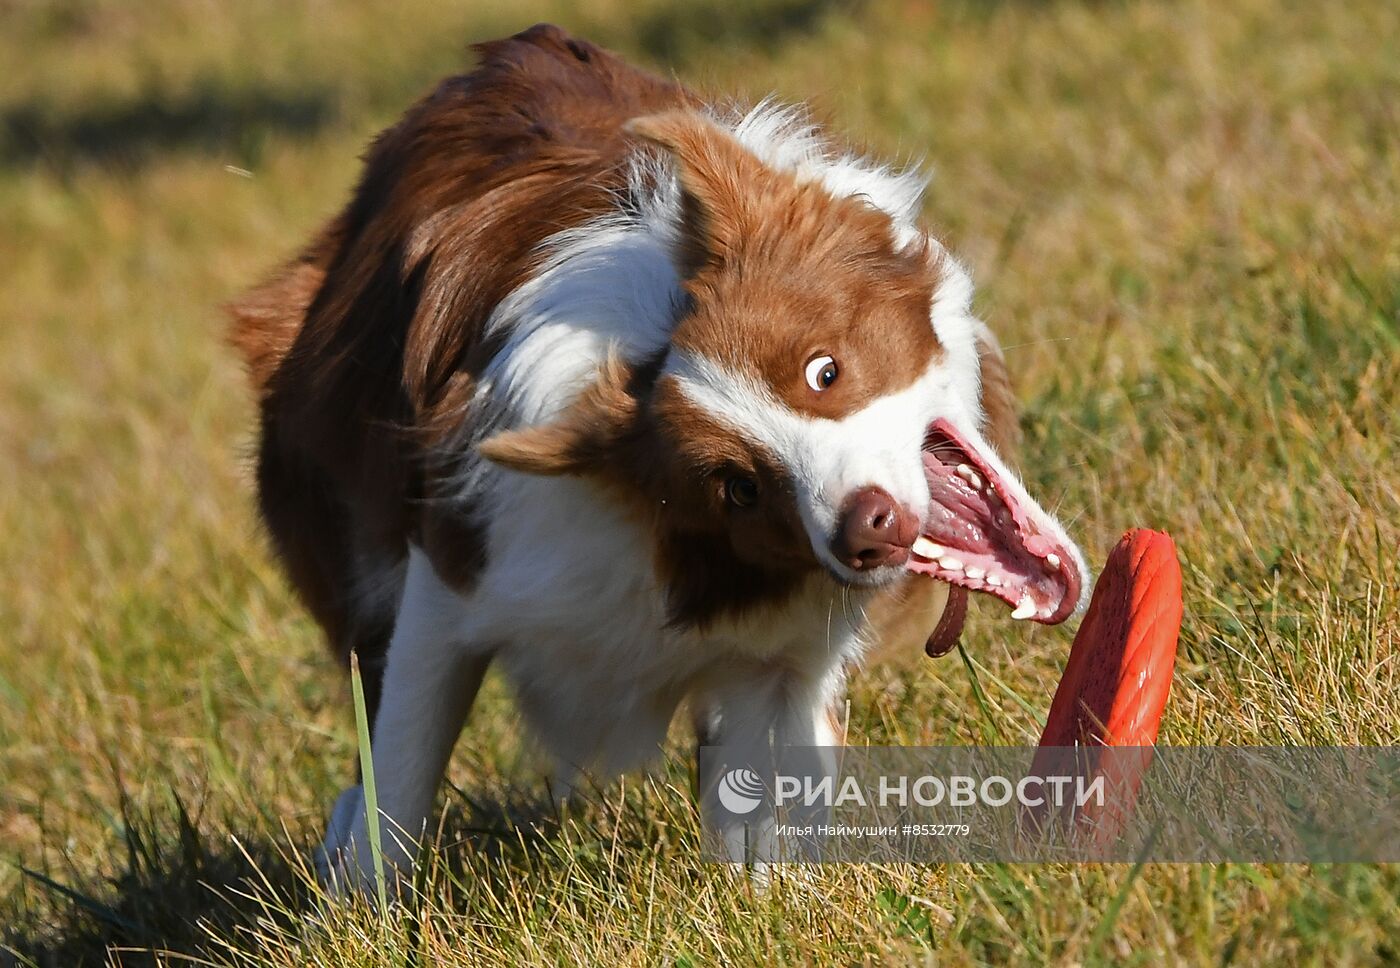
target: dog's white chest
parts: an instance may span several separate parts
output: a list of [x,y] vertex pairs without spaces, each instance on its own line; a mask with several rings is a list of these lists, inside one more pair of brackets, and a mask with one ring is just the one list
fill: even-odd
[[566,763],[624,771],[655,754],[681,701],[695,691],[706,692],[773,666],[808,667],[816,678],[853,656],[856,638],[836,587],[820,580],[782,606],[760,611],[740,623],[725,623],[703,632],[668,626],[664,591],[654,571],[647,535],[623,510],[600,500],[597,489],[576,480],[524,478],[499,491],[490,531],[487,569],[463,610],[467,648],[491,652],[512,686],[525,716],[552,753]]

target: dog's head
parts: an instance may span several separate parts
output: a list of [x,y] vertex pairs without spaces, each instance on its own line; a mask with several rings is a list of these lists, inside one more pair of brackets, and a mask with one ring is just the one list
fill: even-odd
[[923,234],[905,230],[867,199],[834,194],[826,183],[766,165],[727,131],[698,114],[678,112],[633,121],[631,133],[670,154],[679,189],[670,245],[687,299],[664,356],[640,365],[611,362],[558,422],[496,435],[481,450],[499,464],[530,473],[595,475],[628,493],[651,521],[670,579],[676,618],[697,620],[789,586],[805,575],[822,569],[844,585],[884,585],[914,570],[1000,597],[1017,608],[1016,617],[1059,622],[1078,606],[1085,572],[1075,546],[983,439],[980,375],[991,337],[969,313],[970,284],[964,271]]

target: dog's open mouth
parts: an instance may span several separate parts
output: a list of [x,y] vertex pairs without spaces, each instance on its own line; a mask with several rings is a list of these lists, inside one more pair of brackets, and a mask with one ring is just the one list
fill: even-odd
[[1075,552],[1062,541],[1044,511],[1023,497],[944,419],[932,423],[925,440],[923,457],[931,498],[930,508],[906,568],[948,582],[952,587],[944,616],[926,646],[931,655],[943,654],[957,644],[966,611],[966,591],[971,590],[992,594],[1013,607],[1012,617],[1056,625],[1074,612],[1084,584]]

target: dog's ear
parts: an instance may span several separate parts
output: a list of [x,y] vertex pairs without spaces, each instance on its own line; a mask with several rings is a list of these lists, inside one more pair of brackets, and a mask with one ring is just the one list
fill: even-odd
[[636,431],[640,405],[633,386],[634,370],[616,357],[609,357],[600,368],[597,379],[558,417],[550,423],[499,433],[478,444],[478,453],[500,466],[522,472],[546,476],[583,475],[617,463],[621,449]]
[[1008,458],[1019,445],[1021,436],[1016,399],[1000,344],[986,323],[978,322],[976,340],[980,367],[981,401],[984,414],[983,433],[1000,455]]
[[764,167],[733,135],[708,118],[694,111],[675,110],[633,119],[625,125],[626,133],[664,149],[674,158],[681,194],[681,207],[677,259],[682,276],[689,279],[706,266],[725,262],[745,236],[750,215],[746,210],[744,185],[751,187],[763,178]]

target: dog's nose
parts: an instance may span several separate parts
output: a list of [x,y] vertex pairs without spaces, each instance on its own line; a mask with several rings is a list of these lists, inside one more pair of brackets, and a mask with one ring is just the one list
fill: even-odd
[[902,510],[894,499],[883,489],[875,486],[867,486],[853,493],[847,500],[840,514],[831,547],[836,559],[856,571],[868,571],[882,566],[903,564],[908,558],[910,547],[918,535],[918,523],[913,514]]

